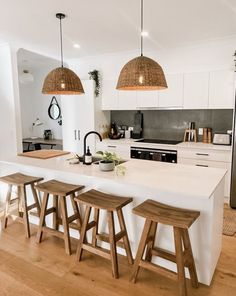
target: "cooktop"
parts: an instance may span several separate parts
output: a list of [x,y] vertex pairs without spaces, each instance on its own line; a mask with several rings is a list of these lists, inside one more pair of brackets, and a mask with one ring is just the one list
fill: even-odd
[[175,145],[182,142],[182,141],[173,140],[169,140],[153,139],[143,139],[135,141],[136,142],[150,143],[163,144],[168,144]]

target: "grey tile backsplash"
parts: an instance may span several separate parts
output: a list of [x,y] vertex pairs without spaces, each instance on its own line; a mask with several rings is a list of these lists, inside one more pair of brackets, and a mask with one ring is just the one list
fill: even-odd
[[[209,127],[213,129],[213,133],[216,132],[225,132],[228,130],[232,129],[233,111],[232,109],[217,109],[212,110],[142,110],[144,118],[144,137],[147,138],[165,139],[182,140],[183,138],[184,130],[188,127],[188,123],[191,121],[195,122],[196,128],[203,127]],[[111,111],[111,121],[115,122],[119,125],[133,126],[134,122],[134,114],[138,111]],[[201,142],[201,136],[197,139]]]

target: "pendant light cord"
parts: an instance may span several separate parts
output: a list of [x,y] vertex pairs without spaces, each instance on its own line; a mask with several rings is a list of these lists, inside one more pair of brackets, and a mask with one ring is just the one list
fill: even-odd
[[141,56],[143,56],[143,0],[141,0]]
[[61,65],[62,69],[64,65],[63,58],[63,48],[62,33],[62,20],[61,22],[62,18],[60,16],[60,40],[61,54]]

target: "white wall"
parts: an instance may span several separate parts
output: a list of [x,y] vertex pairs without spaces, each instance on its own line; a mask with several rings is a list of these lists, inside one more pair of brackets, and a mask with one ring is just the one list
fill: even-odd
[[18,88],[16,84],[17,74],[16,53],[10,49],[9,45],[0,45],[0,65],[1,63],[0,72],[0,132],[0,137],[1,141],[0,148],[0,159],[5,160],[7,157],[18,154],[16,152],[21,150],[21,143],[16,141],[21,135],[20,130],[20,116],[18,108],[19,107],[18,96]]
[[[196,45],[198,46],[175,48],[167,50],[165,49],[154,52],[145,52],[145,39],[144,42],[144,54],[156,60],[162,66],[166,73],[179,73],[196,72],[212,70],[229,69],[234,69],[233,56],[236,46],[236,38],[227,38],[229,39],[215,40],[207,43]],[[138,50],[135,52],[126,52],[103,55],[71,60],[68,62],[71,68],[76,70],[82,79],[87,79],[89,71],[96,69],[100,71],[104,79],[118,79],[118,76],[123,65],[133,58],[140,54]]]
[[[44,79],[54,66],[42,64],[37,66],[24,66],[20,65],[18,68],[19,74],[20,75],[25,67],[34,77],[34,82],[26,84],[19,83],[20,97],[21,110],[22,126],[22,134],[23,138],[34,136],[43,137],[43,133],[45,129],[51,129],[55,139],[62,139],[62,126],[58,125],[58,120],[52,120],[48,115],[48,108],[53,95],[42,95],[42,87]],[[34,131],[32,133],[32,123],[35,122],[36,118],[39,118],[43,123],[43,125],[36,127],[34,127]],[[60,106],[60,96],[56,96],[57,100]]]

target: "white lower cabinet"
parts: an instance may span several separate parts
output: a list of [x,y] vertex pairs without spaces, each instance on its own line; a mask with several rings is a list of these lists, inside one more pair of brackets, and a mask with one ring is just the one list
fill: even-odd
[[209,150],[185,149],[181,149],[179,150],[178,151],[178,164],[192,165],[195,166],[207,168],[219,168],[226,169],[227,173],[225,179],[225,185],[224,196],[229,198],[230,194],[231,171],[231,152],[229,151],[213,151]]

